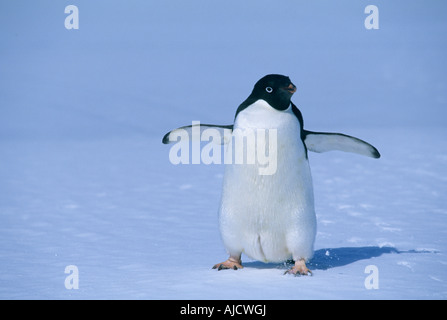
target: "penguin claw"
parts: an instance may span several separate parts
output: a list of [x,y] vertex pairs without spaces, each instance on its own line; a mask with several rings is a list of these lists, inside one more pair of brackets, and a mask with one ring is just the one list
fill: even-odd
[[218,268],[218,271],[225,269],[228,269],[228,267],[227,267],[222,264],[220,264]]
[[297,277],[302,276],[313,276],[313,275],[312,271],[308,270],[304,271],[298,271],[291,269],[284,272],[284,275],[289,274],[291,274]]

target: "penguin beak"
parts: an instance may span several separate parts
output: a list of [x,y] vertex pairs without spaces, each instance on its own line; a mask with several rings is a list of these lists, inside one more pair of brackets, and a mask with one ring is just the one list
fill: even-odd
[[292,84],[288,84],[290,85],[284,89],[286,90],[292,94],[294,94],[295,93],[297,89],[296,86],[291,83]]

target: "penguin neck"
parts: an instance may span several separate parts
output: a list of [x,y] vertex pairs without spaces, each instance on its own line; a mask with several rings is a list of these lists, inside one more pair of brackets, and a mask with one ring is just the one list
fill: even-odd
[[235,119],[237,118],[238,114],[249,107],[259,103],[261,104],[263,103],[267,105],[269,107],[279,112],[283,112],[289,110],[291,105],[291,101],[290,100],[285,102],[280,106],[281,110],[274,108],[269,102],[264,99],[255,97],[254,95],[250,95],[238,108],[235,115]]
[[272,107],[269,103],[262,99],[258,99],[246,107],[238,113],[235,122],[235,127],[256,128],[276,128],[281,127],[286,119],[291,119],[295,120],[295,116],[293,115],[292,108],[290,107],[283,111],[278,110]]

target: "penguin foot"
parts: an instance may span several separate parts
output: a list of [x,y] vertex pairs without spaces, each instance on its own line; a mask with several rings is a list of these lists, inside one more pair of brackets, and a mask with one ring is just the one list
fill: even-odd
[[292,274],[296,276],[305,275],[313,276],[312,275],[311,269],[310,271],[305,264],[305,260],[303,259],[296,261],[295,264],[291,269],[287,270],[284,274]]
[[220,263],[217,264],[212,267],[212,269],[217,269],[218,271],[226,269],[231,269],[235,270],[242,269],[243,267],[240,259],[235,259],[231,257],[229,259],[224,262]]

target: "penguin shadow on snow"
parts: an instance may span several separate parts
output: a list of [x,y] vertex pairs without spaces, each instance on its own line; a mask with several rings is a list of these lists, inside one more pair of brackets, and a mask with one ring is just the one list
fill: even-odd
[[308,266],[312,270],[326,270],[332,268],[344,266],[361,260],[365,260],[380,256],[384,254],[400,253],[397,249],[390,247],[366,246],[368,247],[351,247],[329,248],[320,249],[314,252],[314,256],[309,262]]
[[[312,259],[307,264],[310,270],[327,270],[332,268],[344,266],[361,260],[365,260],[380,256],[384,254],[418,253],[431,253],[427,251],[408,250],[410,251],[400,251],[395,248],[391,247],[365,246],[367,247],[353,247],[325,248],[316,250]],[[288,268],[294,264],[292,260],[282,263],[265,263],[257,261],[245,262],[244,267],[261,269],[274,268],[278,268],[282,269]]]

